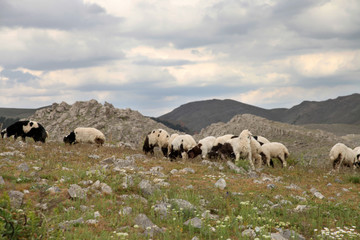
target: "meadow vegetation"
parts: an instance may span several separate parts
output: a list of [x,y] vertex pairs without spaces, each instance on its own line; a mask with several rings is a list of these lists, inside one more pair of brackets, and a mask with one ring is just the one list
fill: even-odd
[[[360,172],[342,168],[338,174],[330,173],[330,164],[320,168],[315,168],[290,157],[289,167],[282,169],[278,163],[275,168],[264,167],[255,173],[239,174],[227,167],[226,162],[216,161],[215,165],[204,162],[199,158],[192,160],[180,160],[172,162],[163,158],[157,150],[154,156],[144,156],[140,150],[121,148],[114,145],[107,145],[100,147],[86,144],[71,146],[56,142],[37,144],[30,140],[26,143],[5,139],[0,142],[0,176],[4,181],[0,185],[0,239],[192,239],[196,237],[200,239],[271,239],[274,233],[288,231],[296,239],[303,237],[307,239],[360,239]],[[136,221],[138,214],[144,214],[160,229],[149,235],[143,233],[153,228],[143,229]],[[85,198],[70,197],[68,190],[74,183],[87,190]],[[116,167],[109,162],[103,163],[107,159],[134,159],[135,165],[123,167]],[[14,207],[9,196],[9,191],[18,191],[24,193],[21,207]],[[97,181],[107,184],[111,189],[111,193],[100,192],[89,187]],[[156,188],[151,194],[147,194],[138,186],[145,178]],[[171,201],[174,199],[182,199],[191,203],[194,208],[186,208]],[[188,219],[201,219],[201,227],[184,224]],[[220,178],[226,180],[226,187],[222,190],[214,186]],[[166,204],[165,214],[158,211],[157,206],[162,203]],[[319,199],[312,192],[313,187],[325,197]],[[124,185],[125,176],[132,178],[132,183]],[[240,161],[237,165],[248,169],[246,161]],[[250,234],[246,234],[248,229],[252,230]],[[183,170],[190,167],[193,171]]]

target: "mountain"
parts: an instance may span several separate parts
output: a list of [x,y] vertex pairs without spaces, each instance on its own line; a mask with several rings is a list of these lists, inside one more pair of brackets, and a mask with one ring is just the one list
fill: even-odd
[[164,123],[168,122],[174,125],[181,125],[191,133],[199,132],[205,127],[217,122],[227,122],[233,117],[238,114],[250,114],[262,117],[270,120],[299,125],[308,124],[341,124],[360,125],[360,94],[353,94],[348,96],[344,96],[319,102],[313,101],[305,101],[289,109],[284,108],[270,109],[265,109],[243,103],[233,100],[219,100],[215,99],[202,101],[192,102],[185,104],[162,116],[158,117],[158,120]]

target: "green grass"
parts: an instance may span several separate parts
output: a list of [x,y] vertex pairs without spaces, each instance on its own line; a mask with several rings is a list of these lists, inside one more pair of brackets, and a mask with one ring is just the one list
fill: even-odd
[[[25,158],[15,156],[11,158],[12,162],[7,162],[1,166],[1,175],[6,183],[0,189],[0,236],[5,239],[10,239],[13,235],[20,239],[149,239],[142,234],[143,230],[135,226],[134,218],[141,212],[164,231],[152,239],[190,239],[196,236],[202,239],[248,239],[241,235],[243,230],[249,228],[256,229],[257,239],[267,239],[280,228],[292,230],[309,239],[323,239],[324,231],[338,228],[348,231],[347,239],[357,239],[350,235],[351,231],[360,233],[360,225],[359,174],[345,169],[336,175],[328,175],[329,169],[313,168],[291,161],[292,169],[281,168],[279,163],[275,163],[275,168],[264,167],[261,173],[273,179],[281,177],[279,182],[270,182],[277,186],[273,189],[267,189],[268,182],[254,183],[254,179],[233,172],[224,165],[224,170],[220,171],[216,168],[202,165],[200,160],[177,161],[171,162],[162,158],[161,154],[156,154],[154,158],[137,159],[135,170],[127,169],[122,172],[112,171],[112,167],[105,168],[98,162],[112,156],[123,159],[140,151],[125,150],[120,148],[103,147],[99,148],[88,145],[67,146],[56,143],[39,144],[29,143],[22,148],[12,141],[0,141],[0,151],[13,151],[11,147],[25,154]],[[154,166],[163,166],[164,181],[170,183],[170,187],[163,187],[147,198],[147,204],[136,198],[123,199],[121,195],[142,195],[137,186],[142,179],[154,180],[157,176],[143,174]],[[85,188],[80,182],[89,180],[98,181],[108,184],[114,192],[110,195],[96,194],[95,190],[88,190],[86,201],[70,199],[67,190],[71,184],[77,184]],[[174,204],[169,208],[165,219],[155,212],[152,206],[170,199],[184,199],[196,207],[195,211],[186,210]],[[10,207],[8,195],[9,190],[30,191],[25,196],[21,212]],[[202,219],[202,229],[197,229],[183,224],[186,220],[196,217]],[[133,174],[134,185],[126,189],[122,189],[123,176]],[[180,170],[186,167],[194,168],[195,173],[170,175],[172,169]],[[78,220],[82,216],[83,223],[68,226],[68,230],[61,229],[60,225],[67,221]],[[215,189],[214,184],[221,177],[226,180],[227,186],[224,190]],[[310,191],[312,186],[327,197],[322,200],[315,198]],[[22,172],[16,168],[22,161],[30,166],[29,172]],[[85,222],[93,218],[97,210],[101,215],[94,226]],[[300,204],[308,205],[308,209],[303,212],[295,212],[294,208]],[[118,213],[125,207],[132,207],[132,213],[124,216]],[[61,193],[50,193],[46,190],[52,186],[59,186]],[[217,216],[217,219],[204,218],[202,214],[206,211]],[[282,200],[293,204],[282,204],[280,208],[272,208],[270,202],[280,205]],[[285,187],[295,183],[301,190],[290,190]],[[248,169],[248,162],[239,160],[238,166]],[[47,210],[41,210],[37,204],[47,204]],[[89,159],[90,154],[100,155],[100,159]],[[307,195],[305,202],[295,197]],[[41,170],[33,170],[34,165]],[[255,180],[262,181],[262,176]],[[187,189],[190,184],[194,189]],[[35,149],[35,145],[42,148]]]

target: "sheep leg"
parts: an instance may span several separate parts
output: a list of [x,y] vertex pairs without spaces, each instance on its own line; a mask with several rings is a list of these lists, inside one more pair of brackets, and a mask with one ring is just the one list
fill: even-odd
[[248,155],[248,160],[250,164],[251,169],[254,170],[255,170],[255,167],[252,160],[252,155],[250,152]]
[[274,163],[272,159],[273,158],[269,158],[269,162],[268,166],[272,166],[270,167],[274,168]]

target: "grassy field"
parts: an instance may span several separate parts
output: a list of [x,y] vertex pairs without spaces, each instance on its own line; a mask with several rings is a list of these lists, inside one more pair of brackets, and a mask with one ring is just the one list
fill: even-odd
[[[66,146],[62,143],[51,142],[44,144],[36,144],[29,139],[27,143],[8,139],[0,141],[0,176],[4,181],[0,186],[0,239],[191,239],[195,236],[199,239],[271,239],[271,234],[289,230],[308,239],[360,239],[360,173],[345,169],[336,174],[330,174],[330,169],[324,168],[311,169],[293,161],[288,169],[264,167],[255,174],[239,174],[228,168],[225,162],[217,162],[213,165],[200,159],[171,162],[160,155],[158,150],[154,157],[144,155],[139,151],[110,146],[97,147],[92,145]],[[149,226],[145,229],[135,221],[139,214],[145,214],[158,228],[152,237],[143,233],[152,231]],[[13,190],[25,193],[20,208],[12,207],[8,193]],[[68,190],[72,184],[77,184],[83,189],[88,188],[85,198],[70,197]],[[127,167],[117,167],[109,161],[100,162],[108,158],[115,159],[134,160],[134,164]],[[149,195],[138,186],[142,180],[149,180],[155,190]],[[111,193],[101,191],[91,187],[97,180],[111,188]],[[193,208],[186,208],[174,203],[173,199],[182,199],[192,204]],[[188,220],[196,217],[201,220],[201,227],[183,224]],[[222,190],[214,185],[222,177],[226,182],[226,188]],[[158,211],[157,205],[163,203],[167,204],[164,212]],[[325,197],[321,199],[313,194],[312,187]],[[124,187],[124,176],[133,179]],[[245,236],[246,229],[251,229],[255,235]],[[246,163],[239,161],[238,165],[247,168]],[[190,167],[193,171],[184,169]],[[299,206],[305,206],[301,211]],[[50,191],[56,187],[57,191]]]

